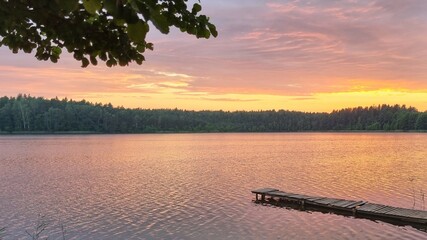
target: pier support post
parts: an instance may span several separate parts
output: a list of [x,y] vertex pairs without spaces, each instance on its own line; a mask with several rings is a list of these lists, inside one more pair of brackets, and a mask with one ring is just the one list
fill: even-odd
[[264,202],[265,202],[265,194],[261,194],[261,201]]
[[259,201],[258,197],[258,193],[256,193],[256,201],[258,202]]

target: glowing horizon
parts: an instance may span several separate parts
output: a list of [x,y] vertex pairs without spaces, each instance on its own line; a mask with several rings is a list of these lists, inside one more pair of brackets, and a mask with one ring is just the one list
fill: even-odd
[[412,106],[423,112],[427,110],[427,37],[427,15],[427,2],[420,0],[408,1],[362,1],[348,0],[339,2],[333,1],[273,1],[243,0],[222,1],[202,1],[203,13],[211,17],[219,30],[219,38],[203,40],[188,36],[176,30],[167,35],[152,32],[147,36],[154,44],[155,50],[146,54],[147,61],[141,66],[133,65],[126,67],[109,68],[102,64],[84,69],[69,55],[62,56],[59,63],[39,62],[30,54],[12,54],[8,48],[0,47],[0,96],[15,96],[20,93],[49,98],[56,97],[105,103],[132,108],[160,108],[196,110],[293,110],[311,112],[328,112],[343,108],[384,104]]

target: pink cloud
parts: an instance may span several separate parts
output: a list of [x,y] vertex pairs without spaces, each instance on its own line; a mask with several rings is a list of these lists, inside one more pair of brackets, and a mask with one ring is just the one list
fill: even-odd
[[155,44],[155,51],[146,53],[147,62],[140,66],[133,65],[127,68],[117,68],[109,69],[103,66],[82,69],[70,56],[64,56],[58,65],[37,62],[29,55],[13,55],[5,48],[0,49],[0,91],[5,94],[14,95],[19,92],[28,92],[34,95],[59,94],[87,94],[127,93],[152,94],[164,91],[173,91],[176,96],[220,94],[269,94],[298,97],[311,96],[318,92],[351,91],[357,89],[370,90],[392,88],[399,88],[409,92],[427,91],[427,18],[427,1],[422,0],[330,1],[323,0],[273,1],[245,0],[235,1],[218,0],[210,2],[202,2],[204,11],[217,25],[220,35],[217,39],[201,40],[173,30],[169,36],[150,32],[149,37]]

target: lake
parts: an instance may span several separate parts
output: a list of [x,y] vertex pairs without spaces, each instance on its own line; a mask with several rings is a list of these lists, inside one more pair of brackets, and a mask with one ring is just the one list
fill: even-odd
[[284,191],[305,194],[366,201],[406,208],[427,209],[427,165],[427,134],[415,133],[214,133],[208,134],[85,135],[9,136],[0,136],[0,228],[6,227],[4,239],[29,239],[27,232],[34,234],[37,223],[45,223],[47,227],[41,234],[52,239],[87,239],[314,239],[427,239],[427,233],[409,226],[397,226],[382,222],[317,212],[308,212],[255,204],[251,190],[264,187],[273,187]]

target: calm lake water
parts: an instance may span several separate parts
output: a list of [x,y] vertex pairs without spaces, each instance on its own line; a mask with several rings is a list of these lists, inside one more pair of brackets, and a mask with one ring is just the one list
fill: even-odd
[[6,227],[4,239],[29,239],[27,232],[33,233],[37,222],[47,222],[47,228],[43,233],[51,239],[62,239],[61,225],[68,239],[291,239],[427,239],[427,233],[408,226],[395,226],[384,222],[315,212],[306,212],[284,208],[256,205],[250,191],[257,188],[270,187],[297,193],[367,201],[408,208],[427,209],[427,195],[423,201],[423,195],[427,193],[427,134],[405,133],[288,133],[232,134],[83,135],[61,136],[0,136],[0,227]]

